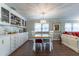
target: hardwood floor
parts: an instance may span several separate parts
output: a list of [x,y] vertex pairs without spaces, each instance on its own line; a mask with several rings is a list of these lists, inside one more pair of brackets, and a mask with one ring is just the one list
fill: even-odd
[[71,49],[64,45],[59,42],[61,41],[53,41],[53,49],[50,53],[48,50],[42,52],[40,51],[33,52],[32,47],[32,43],[33,45],[32,41],[29,41],[25,43],[21,46],[23,47],[21,47],[11,54],[10,56],[79,56],[79,54],[75,52]]

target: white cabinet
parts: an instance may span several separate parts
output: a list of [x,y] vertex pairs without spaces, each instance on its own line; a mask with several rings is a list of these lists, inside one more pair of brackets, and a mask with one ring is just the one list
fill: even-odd
[[25,33],[20,33],[8,35],[1,35],[0,38],[0,57],[2,54],[2,56],[11,54],[11,53],[21,46],[22,44],[28,40],[28,33],[27,32]]
[[28,39],[28,33],[29,32],[25,33],[25,41],[29,40]]
[[9,37],[11,37],[11,52],[13,52],[16,48],[16,42],[15,44],[16,40],[15,34],[13,34]]
[[73,39],[72,38],[70,45],[75,48],[77,48],[77,40]]
[[28,40],[28,33],[26,32],[27,33],[23,33],[13,34],[11,36],[11,53],[21,46],[22,44]]
[[23,39],[22,43],[24,43],[26,39],[26,33],[22,33],[22,37]]
[[15,51],[19,46],[19,35],[17,34],[12,34],[11,37],[11,52]]
[[18,34],[18,47],[22,46],[21,45],[21,36],[19,32]]
[[20,40],[19,38],[20,41],[20,45],[22,45],[23,41],[23,33],[20,33],[19,36]]
[[78,53],[79,53],[79,48],[78,47],[79,41],[79,37],[70,35],[66,35],[62,34],[61,39],[62,37],[62,43],[70,48]]
[[5,55],[9,55],[10,53],[10,36],[8,35],[4,35],[0,36],[0,56],[3,55],[1,56]]
[[[26,41],[25,36],[27,36],[27,34],[26,33],[6,34],[6,35],[0,35],[0,57],[2,55],[4,56],[4,55],[8,55],[17,49],[19,47]],[[1,19],[0,19],[2,21],[3,20],[4,22],[0,22],[1,26],[4,25],[4,27],[3,27],[4,29],[7,30],[7,32],[13,32],[13,29],[15,29],[14,31],[18,29],[12,28],[11,27],[17,27],[18,28],[17,25],[12,25],[11,21],[12,21],[12,17],[9,17],[9,16],[11,16],[11,13],[17,16],[17,19],[19,19],[19,21],[17,22],[22,23],[22,22],[20,22],[21,19],[23,19],[24,20],[24,17],[21,16],[20,14],[18,14],[17,12],[10,8],[6,4],[3,4],[4,3],[0,4],[0,17]],[[4,20],[5,17],[2,16],[6,14],[7,17],[7,14],[8,14],[8,17],[7,18],[8,18],[7,21],[6,20]],[[9,26],[10,25],[11,27],[9,28],[7,27],[7,25]],[[21,27],[22,25],[18,24]],[[7,27],[7,29],[5,28],[4,27]],[[7,12],[4,12],[4,11],[7,11]],[[1,11],[3,14],[1,14]],[[14,16],[13,18],[15,18]],[[23,26],[24,28],[25,26]],[[2,9],[1,9],[2,8]],[[2,31],[1,31],[2,32]],[[18,32],[18,31],[17,31]]]
[[22,34],[23,36],[22,35],[23,39],[23,43],[27,41],[28,39],[28,32],[26,32]]
[[17,33],[15,36],[15,43],[16,45],[15,44],[16,50],[19,46],[19,35]]

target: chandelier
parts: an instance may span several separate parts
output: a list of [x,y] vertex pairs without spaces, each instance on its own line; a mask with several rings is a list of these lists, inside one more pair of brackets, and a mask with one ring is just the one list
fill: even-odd
[[43,23],[41,24],[46,23],[45,16],[45,12],[40,13],[42,14],[43,18],[44,19],[40,20],[40,23]]

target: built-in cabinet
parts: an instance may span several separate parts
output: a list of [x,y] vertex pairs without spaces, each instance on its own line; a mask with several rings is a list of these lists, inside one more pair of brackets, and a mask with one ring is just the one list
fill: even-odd
[[71,35],[65,34],[63,34],[61,35],[62,43],[63,44],[70,48],[76,52],[79,53],[79,37]]
[[28,40],[28,33],[26,32],[24,33],[20,33],[8,35],[4,35],[0,36],[0,56],[8,55],[12,53],[13,52],[18,48],[25,42]]
[[12,34],[11,37],[11,52],[15,51],[15,50],[21,46],[22,44],[28,40],[28,33],[26,32],[27,33],[22,33]]
[[10,35],[4,35],[0,36],[0,56],[7,55],[10,53]]
[[26,24],[26,20],[20,15],[15,11],[10,8],[5,4],[0,4],[0,56],[3,56],[11,54],[13,52],[18,48],[25,42],[28,40],[28,34]]

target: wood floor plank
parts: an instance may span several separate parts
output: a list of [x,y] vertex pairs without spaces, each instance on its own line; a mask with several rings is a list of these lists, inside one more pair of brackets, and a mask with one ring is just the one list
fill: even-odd
[[79,56],[79,53],[77,53],[71,49],[64,45],[59,42],[61,41],[53,41],[53,49],[50,53],[48,50],[42,52],[40,51],[33,52],[32,48],[33,42],[31,40],[27,42],[22,45],[21,47],[11,54],[9,55],[12,56]]

